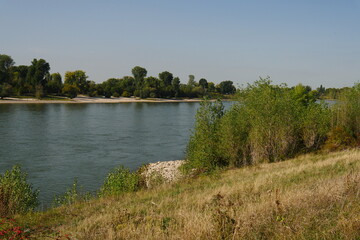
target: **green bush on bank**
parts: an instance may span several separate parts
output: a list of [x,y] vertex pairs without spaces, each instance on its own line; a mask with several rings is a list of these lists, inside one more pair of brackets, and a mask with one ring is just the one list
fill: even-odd
[[353,87],[341,92],[339,99],[341,99],[334,106],[332,110],[332,119],[331,123],[332,127],[331,131],[328,134],[328,138],[324,147],[328,150],[334,150],[343,149],[349,147],[360,146],[360,83],[356,83]]
[[187,169],[196,168],[202,168],[210,170],[220,166],[240,166],[263,162],[276,162],[293,156],[299,153],[318,149],[325,140],[330,126],[330,111],[326,104],[316,103],[315,94],[307,91],[301,84],[293,88],[289,88],[285,85],[273,85],[269,79],[261,79],[253,84],[239,91],[239,100],[228,111],[224,113],[221,102],[212,103],[205,101],[198,110],[196,117],[195,129],[190,138],[186,153],[187,163]]
[[125,168],[122,166],[120,166],[109,173],[105,180],[103,185],[100,190],[99,195],[99,196],[118,195],[125,192],[133,192],[138,190],[140,186],[140,177],[137,173],[133,172],[130,172],[130,170]]
[[6,171],[4,175],[0,175],[0,216],[10,216],[16,214],[23,214],[29,211],[33,210],[39,205],[38,198],[39,190],[33,190],[31,185],[27,181],[27,174],[21,171],[21,167],[19,165],[15,165],[11,170]]

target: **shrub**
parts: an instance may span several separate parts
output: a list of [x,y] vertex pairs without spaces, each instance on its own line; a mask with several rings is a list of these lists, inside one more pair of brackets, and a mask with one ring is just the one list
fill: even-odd
[[3,99],[4,97],[8,97],[12,94],[13,90],[12,86],[9,84],[5,83],[1,85],[0,86],[0,99]]
[[302,111],[300,122],[300,127],[302,140],[304,144],[307,149],[317,149],[325,142],[328,133],[330,129],[330,124],[331,114],[330,110],[327,105],[323,103],[319,104],[312,102],[305,108]]
[[328,133],[328,138],[325,143],[323,149],[327,151],[332,151],[341,150],[345,149],[349,147],[354,147],[356,144],[356,139],[352,132],[349,128],[347,128],[340,126],[338,126],[334,128]]
[[354,137],[360,144],[360,83],[357,83],[351,88],[341,93],[340,97],[340,101],[334,106],[333,123],[333,128],[341,127],[347,129]]
[[136,97],[140,97],[141,91],[137,89],[134,91],[134,96]]
[[77,178],[76,180],[75,178],[71,188],[67,189],[65,193],[62,195],[57,195],[54,197],[53,204],[55,206],[66,205],[70,205],[76,202],[81,201],[85,201],[90,199],[91,198],[91,194],[89,193],[84,193],[82,190],[82,186],[81,188],[78,184]]
[[133,192],[138,190],[139,188],[140,181],[140,177],[135,173],[130,172],[130,170],[125,168],[122,166],[120,166],[109,173],[107,177],[104,182],[103,186],[101,187],[99,195],[101,196],[112,195],[118,195],[125,192]]
[[62,90],[62,93],[65,95],[70,98],[75,98],[80,91],[78,87],[74,85],[70,84],[64,84],[64,86]]
[[219,133],[219,152],[224,158],[226,164],[232,167],[237,166],[241,166],[250,164],[250,147],[248,143],[250,128],[249,120],[244,110],[244,105],[237,103],[232,106],[232,108],[228,111],[227,111],[221,120],[220,124]]
[[122,93],[122,97],[131,97],[131,94],[129,92],[125,91]]
[[238,102],[234,104],[230,110],[223,112],[223,107],[217,103],[203,102],[197,113],[196,118],[195,128],[187,147],[187,163],[184,167],[210,170],[224,166],[240,166],[263,162],[276,162],[292,157],[299,152],[317,149],[325,142],[330,125],[330,111],[325,104],[316,103],[312,92],[305,91],[305,87],[299,85],[293,89],[289,88],[285,85],[274,85],[268,79],[261,79],[239,91]]
[[193,134],[191,135],[189,143],[187,147],[186,156],[187,162],[184,167],[185,169],[200,168],[207,170],[213,169],[218,166],[225,165],[223,161],[223,157],[218,153],[218,143],[219,139],[218,136],[218,132],[220,120],[224,113],[224,106],[220,100],[214,103],[204,100],[206,101],[201,102],[201,105],[197,112],[196,116],[196,120],[195,127]]
[[8,216],[16,214],[22,214],[32,210],[39,204],[38,199],[38,190],[33,191],[32,187],[27,181],[27,174],[21,171],[20,165],[16,165],[10,170],[6,171],[4,175],[0,175],[0,216]]

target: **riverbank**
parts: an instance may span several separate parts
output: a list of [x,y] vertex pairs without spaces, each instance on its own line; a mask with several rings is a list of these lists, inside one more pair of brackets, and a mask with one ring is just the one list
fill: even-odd
[[356,239],[360,234],[360,203],[359,199],[360,179],[360,149],[339,152],[303,155],[286,161],[234,169],[194,179],[187,179],[174,184],[164,184],[155,188],[115,196],[105,197],[63,206],[46,211],[15,217],[16,223],[30,233],[30,237],[37,239],[46,239],[50,236],[65,236],[70,239],[261,239]]
[[188,102],[201,102],[203,99],[196,98],[192,99],[174,99],[152,98],[144,99],[132,97],[126,98],[128,97],[111,98],[91,97],[83,96],[79,96],[72,99],[64,98],[57,100],[41,100],[33,98],[10,98],[10,97],[0,100],[0,104],[48,104],[52,103],[57,104],[61,103],[62,104],[74,104],[97,103],[131,103],[135,102],[160,103],[165,103]]

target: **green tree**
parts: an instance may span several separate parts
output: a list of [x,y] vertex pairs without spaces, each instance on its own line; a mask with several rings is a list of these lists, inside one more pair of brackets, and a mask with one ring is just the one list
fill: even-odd
[[203,89],[207,89],[208,87],[208,83],[206,79],[202,78],[199,80],[199,84]]
[[135,85],[137,89],[141,89],[143,86],[144,78],[145,78],[147,74],[147,70],[145,68],[138,66],[137,66],[132,69],[132,73],[134,77],[135,83]]
[[75,98],[78,94],[80,90],[79,89],[76,85],[70,84],[65,83],[62,90],[62,94],[66,95],[67,96],[70,98]]
[[322,97],[325,93],[326,91],[325,86],[324,88],[321,84],[319,88],[317,88],[317,92],[318,91],[320,97]]
[[11,82],[11,70],[15,63],[11,57],[7,55],[4,54],[0,54],[0,84],[5,83],[5,82],[10,84]]
[[215,92],[216,91],[215,84],[213,82],[209,82],[208,85],[208,91],[211,92]]
[[175,95],[173,96],[178,97],[179,97],[180,93],[180,81],[179,77],[175,77],[172,81],[172,84]]
[[2,83],[4,84],[0,84],[0,98],[3,99],[4,97],[8,97],[13,93],[13,89],[11,85],[7,83]]
[[48,83],[48,91],[51,93],[60,94],[63,86],[61,74],[59,73],[54,73],[50,75],[50,81]]
[[83,94],[87,93],[87,87],[88,89],[87,83],[87,79],[88,77],[84,71],[80,70],[75,70],[77,71],[67,71],[65,74],[65,84],[72,85],[76,86],[81,94]]
[[166,71],[159,73],[159,79],[161,80],[165,87],[171,85],[172,83],[173,78],[173,74],[167,71]]
[[293,88],[293,94],[295,98],[299,103],[303,105],[307,105],[312,102],[315,102],[318,94],[310,90],[306,87],[301,84],[299,84]]
[[46,87],[47,83],[47,76],[49,73],[50,69],[50,65],[43,59],[34,59],[28,69],[27,76],[28,81],[31,83],[35,90],[36,86],[40,85],[44,88]]
[[228,80],[229,81],[222,81],[219,85],[220,93],[223,94],[234,94],[236,90],[237,89],[233,86],[233,82]]
[[195,77],[194,75],[189,75],[189,79],[187,85],[191,87],[195,87],[196,86]]
[[27,94],[34,92],[31,84],[27,79],[27,75],[29,67],[25,65],[20,65],[18,66],[14,66],[13,68],[13,72],[14,76],[13,83],[14,87],[16,87],[16,91],[18,95]]

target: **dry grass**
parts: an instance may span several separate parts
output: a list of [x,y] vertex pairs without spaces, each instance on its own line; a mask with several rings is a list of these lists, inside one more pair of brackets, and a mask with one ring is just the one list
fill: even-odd
[[160,186],[159,188],[127,194],[117,197],[99,199],[53,209],[43,213],[31,214],[17,218],[22,224],[47,226],[71,235],[75,239],[360,239],[360,149],[335,153],[302,156],[288,161],[230,170],[220,173],[171,185]]

